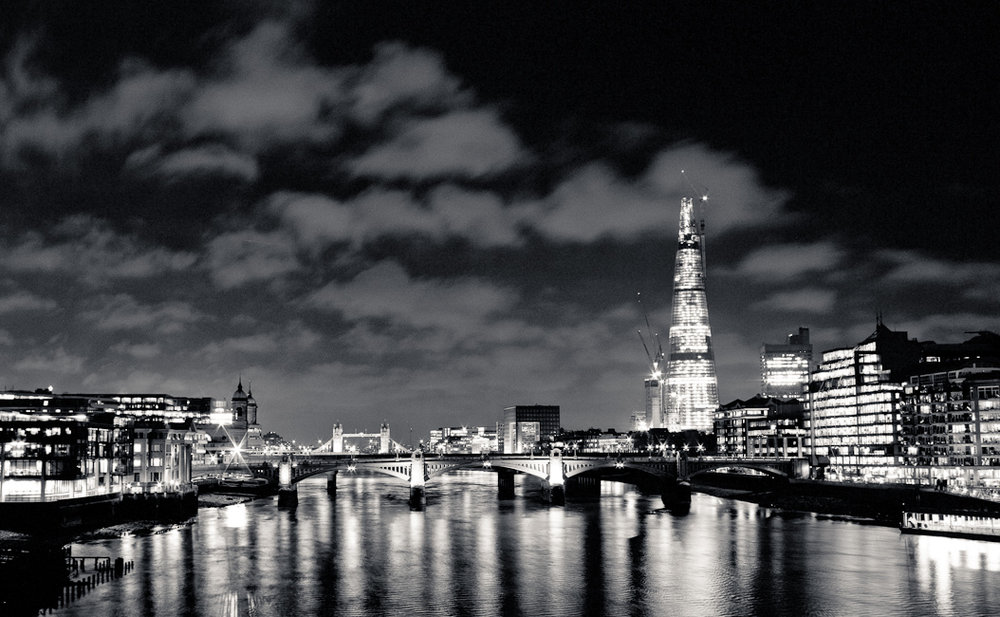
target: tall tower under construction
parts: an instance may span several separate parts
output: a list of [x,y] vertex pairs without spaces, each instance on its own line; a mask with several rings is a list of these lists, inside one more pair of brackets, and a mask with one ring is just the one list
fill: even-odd
[[705,281],[704,229],[696,223],[692,199],[684,197],[681,204],[678,243],[674,275],[672,317],[669,332],[669,347],[666,378],[666,425],[671,430],[694,429],[708,431],[712,429],[714,412],[718,407],[718,387],[708,314]]

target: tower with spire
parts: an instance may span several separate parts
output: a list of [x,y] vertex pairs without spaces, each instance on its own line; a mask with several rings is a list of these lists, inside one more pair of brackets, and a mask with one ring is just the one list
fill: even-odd
[[704,242],[704,228],[696,223],[692,198],[684,197],[681,203],[677,252],[674,271],[672,317],[669,332],[666,380],[666,421],[668,429],[677,430],[693,429],[707,431],[712,429],[714,412],[718,407],[718,387],[707,305]]
[[242,378],[240,377],[238,385],[231,399],[231,404],[234,423],[246,425],[247,421],[248,394],[244,391],[242,383]]
[[239,439],[248,447],[253,448],[263,445],[262,431],[258,423],[258,405],[252,393],[252,386],[248,385],[245,391],[242,382],[241,375],[238,384],[230,403],[232,412],[233,422],[229,430],[233,436],[240,435]]

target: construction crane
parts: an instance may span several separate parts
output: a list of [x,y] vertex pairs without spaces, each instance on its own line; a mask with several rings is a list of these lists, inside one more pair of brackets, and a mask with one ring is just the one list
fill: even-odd
[[650,337],[650,343],[655,343],[655,353],[651,353],[646,341],[641,330],[636,330],[645,351],[649,362],[651,376],[659,377],[664,356],[658,333],[653,333],[649,323],[648,316],[641,302],[641,293],[637,291],[637,301],[642,309],[645,324]]
[[709,201],[708,188],[702,184],[702,191],[698,191],[691,182],[685,170],[681,169],[681,174],[683,175],[684,179],[691,191],[693,196],[698,194],[702,213],[699,223],[699,227],[700,235],[702,236],[700,244],[703,261],[705,257],[704,235],[705,231],[705,222],[703,214],[704,210],[704,205]]

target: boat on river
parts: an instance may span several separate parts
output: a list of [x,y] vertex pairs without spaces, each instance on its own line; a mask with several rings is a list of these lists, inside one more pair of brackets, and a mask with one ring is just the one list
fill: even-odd
[[231,476],[222,478],[219,482],[219,486],[224,489],[248,489],[252,490],[266,487],[268,483],[268,479],[249,476]]
[[901,532],[906,533],[986,540],[1000,541],[1000,518],[980,514],[964,513],[949,513],[914,511],[904,511],[902,517]]

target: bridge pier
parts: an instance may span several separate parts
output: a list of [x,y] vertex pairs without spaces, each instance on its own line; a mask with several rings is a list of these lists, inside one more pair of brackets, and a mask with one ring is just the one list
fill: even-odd
[[326,490],[328,494],[333,497],[336,497],[337,491],[337,479],[338,471],[334,470],[328,475],[327,479]]
[[278,475],[279,479],[278,498],[278,507],[293,508],[297,507],[297,487],[292,481],[292,466],[290,458],[286,454],[282,459],[279,465]]
[[552,485],[548,480],[543,480],[542,484],[543,496],[544,500],[551,505],[565,505],[565,486],[561,484]]
[[663,481],[661,493],[661,498],[664,506],[676,512],[685,512],[690,508],[691,500],[691,487],[689,482],[668,476]]
[[542,481],[543,497],[550,505],[565,505],[565,479],[561,451],[555,448],[550,453],[548,468],[548,476]]
[[415,450],[411,458],[410,481],[410,492],[409,505],[412,510],[422,510],[426,505],[425,483],[426,477],[425,461],[421,450]]
[[498,487],[498,498],[502,500],[513,499],[515,498],[515,471],[504,469],[497,469]]

